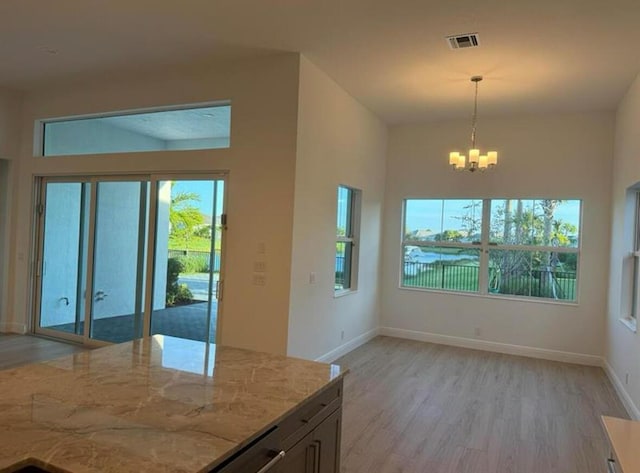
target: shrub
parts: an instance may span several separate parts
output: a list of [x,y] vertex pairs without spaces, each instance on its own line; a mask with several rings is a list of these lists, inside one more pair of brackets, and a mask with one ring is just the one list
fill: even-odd
[[179,258],[169,258],[167,266],[166,302],[166,306],[172,306],[178,303],[190,302],[194,296],[185,284],[179,284],[178,280],[180,273],[185,271],[185,267]]
[[183,268],[180,272],[193,273],[204,273],[209,271],[209,260],[207,256],[201,255],[189,255],[187,256],[181,256],[177,257]]

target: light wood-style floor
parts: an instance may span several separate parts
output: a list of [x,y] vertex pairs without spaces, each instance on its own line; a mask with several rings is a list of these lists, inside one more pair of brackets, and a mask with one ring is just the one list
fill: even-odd
[[[604,471],[604,459],[609,451],[599,420],[601,414],[623,417],[627,415],[602,369],[382,337],[378,337],[337,361],[351,370],[345,381],[342,451],[342,473],[599,473]],[[50,359],[84,350],[80,347],[34,337],[0,334],[0,369]]]
[[602,414],[623,417],[627,415],[602,369],[383,337],[379,337],[336,361],[352,370],[345,380],[342,450],[342,473],[596,473],[606,472],[604,461],[609,450],[598,418]]
[[81,351],[86,349],[82,347],[31,336],[7,334],[0,334],[0,369],[7,369],[26,364],[48,360]]

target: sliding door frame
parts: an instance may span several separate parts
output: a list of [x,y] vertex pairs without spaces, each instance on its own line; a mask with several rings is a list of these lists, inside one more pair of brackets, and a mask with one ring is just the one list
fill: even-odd
[[[91,331],[93,303],[93,277],[95,257],[95,239],[98,184],[102,182],[147,182],[149,191],[148,200],[148,217],[145,228],[147,240],[146,260],[144,264],[144,277],[138,279],[138,284],[144,283],[144,300],[142,316],[142,334],[144,338],[150,337],[153,302],[155,272],[158,201],[158,181],[172,181],[207,180],[224,182],[222,213],[226,218],[228,199],[228,171],[199,173],[195,172],[179,172],[75,175],[62,176],[56,175],[43,175],[35,176],[36,199],[35,234],[33,253],[35,270],[32,277],[32,332],[38,335],[70,341],[92,347],[106,346],[112,343],[91,338]],[[91,184],[90,191],[89,212],[88,235],[85,268],[84,326],[82,335],[59,331],[40,326],[42,298],[42,279],[43,274],[46,203],[46,191],[48,183],[76,183]],[[226,238],[226,222],[223,220],[221,235],[220,270],[218,286],[216,292],[217,305],[216,340],[208,340],[211,344],[219,341],[223,308],[223,302]],[[215,214],[212,226],[212,256],[215,252]],[[211,297],[210,295],[208,312],[210,317]],[[209,292],[211,292],[212,276],[210,276]],[[144,236],[139,235],[139,241],[144,242]],[[207,327],[207,339],[209,335],[210,327]],[[214,194],[214,210],[216,196]]]

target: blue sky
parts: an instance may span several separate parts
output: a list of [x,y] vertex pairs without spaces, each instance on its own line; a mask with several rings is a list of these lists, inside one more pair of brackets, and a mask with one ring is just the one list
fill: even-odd
[[[184,192],[187,193],[195,193],[200,196],[200,200],[192,203],[192,205],[198,208],[204,214],[210,216],[212,215],[214,181],[210,180],[192,180],[190,181],[176,181],[172,191],[174,193]],[[223,209],[224,181],[218,181],[218,188],[217,215],[221,214]]]
[[[462,222],[454,217],[463,216],[467,211],[463,208],[479,201],[476,212],[476,218],[481,219],[482,205],[480,200],[459,200],[445,200],[443,213],[443,200],[408,200],[406,210],[406,223],[408,232],[428,229],[437,234],[446,229],[455,230],[462,230]],[[556,219],[579,226],[580,212],[580,200],[567,200],[560,204],[554,214]],[[533,200],[525,200],[524,204],[526,209],[532,205]],[[504,204],[504,200],[495,200],[500,205]]]

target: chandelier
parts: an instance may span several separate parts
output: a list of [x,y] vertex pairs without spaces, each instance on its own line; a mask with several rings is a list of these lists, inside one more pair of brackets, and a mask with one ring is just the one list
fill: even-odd
[[483,80],[483,76],[472,76],[470,80],[475,83],[475,95],[473,116],[472,121],[471,148],[468,155],[469,157],[467,162],[466,156],[455,151],[449,153],[449,164],[456,170],[467,170],[473,172],[477,170],[484,171],[489,168],[493,168],[497,163],[497,151],[490,151],[485,154],[481,154],[480,150],[476,146],[477,105],[478,97],[478,83]]

